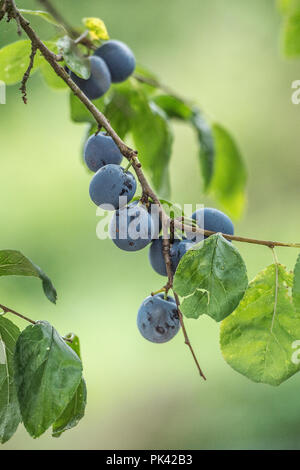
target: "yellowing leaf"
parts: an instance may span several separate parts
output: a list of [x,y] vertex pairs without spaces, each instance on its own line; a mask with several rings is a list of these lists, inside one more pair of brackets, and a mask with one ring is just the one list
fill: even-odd
[[90,18],[85,18],[83,19],[83,23],[88,30],[89,30],[90,38],[93,40],[108,40],[109,36],[104,22],[99,18],[93,17],[88,17]]
[[[255,382],[273,385],[279,385],[300,370],[299,350],[300,330],[300,312],[295,309],[290,291],[293,284],[293,275],[287,272],[283,265],[272,265],[260,272],[250,284],[243,299],[237,309],[227,318],[222,322],[220,340],[222,353],[227,363],[235,370]],[[294,287],[295,294],[299,287]]]

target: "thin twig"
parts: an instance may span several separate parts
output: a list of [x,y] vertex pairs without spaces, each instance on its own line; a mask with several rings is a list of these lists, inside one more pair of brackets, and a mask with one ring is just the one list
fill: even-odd
[[28,322],[35,325],[36,323],[37,322],[27,317],[22,314],[19,313],[12,309],[1,304],[0,303],[0,307],[4,312],[5,313],[11,313]]
[[[222,233],[223,237],[229,240],[246,243],[266,246],[270,248],[279,247],[287,247],[300,248],[300,243],[290,243],[275,241],[262,240],[232,235]],[[183,224],[176,219],[174,222],[176,228],[178,228],[185,232],[190,233],[194,233],[195,235],[200,234],[207,236],[214,235],[212,234],[218,233],[213,231],[202,229],[203,228]]]
[[6,0],[2,0],[2,2],[0,2],[1,7],[0,10],[0,22],[3,19],[6,13]]
[[[78,35],[78,31],[69,24],[65,19],[56,9],[49,0],[38,0],[38,1],[53,17],[60,25],[62,25],[68,34],[72,39],[76,40],[76,39]],[[93,43],[88,37],[84,36],[83,36],[79,42],[84,45],[88,48],[93,50],[97,48],[96,47]]]
[[82,39],[83,40],[88,36],[89,32],[88,30],[87,30],[74,40],[75,45],[76,44],[78,44],[82,43]]
[[30,61],[27,69],[25,73],[24,74],[21,84],[20,90],[22,93],[22,97],[24,104],[27,104],[27,90],[26,88],[27,82],[30,76],[31,71],[34,65],[34,61],[37,50],[37,48],[36,44],[32,42],[31,44],[31,48]]
[[[39,322],[37,322],[14,310],[1,304],[0,305],[0,309],[2,309],[4,313],[4,314],[9,313],[10,313],[34,325],[35,325]],[[72,343],[73,339],[71,338],[63,337],[64,340],[68,342]]]
[[201,368],[195,353],[191,344],[184,324],[183,317],[182,313],[180,309],[180,302],[177,293],[173,290],[175,301],[176,301],[179,318],[184,337],[185,341],[185,343],[189,348],[190,350],[197,367],[201,377],[205,380],[207,380]]
[[192,101],[185,98],[176,93],[172,88],[154,78],[141,75],[136,72],[133,76],[136,80],[140,82],[159,89],[172,96],[183,103],[184,103],[189,106],[193,106],[193,105]]

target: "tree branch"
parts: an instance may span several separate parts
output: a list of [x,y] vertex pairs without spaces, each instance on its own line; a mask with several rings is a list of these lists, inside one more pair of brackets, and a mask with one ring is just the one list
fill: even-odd
[[56,21],[62,25],[70,37],[75,40],[77,39],[77,43],[80,43],[84,45],[88,48],[93,50],[96,49],[92,41],[90,41],[88,37],[84,36],[80,36],[80,40],[79,41],[77,37],[78,35],[78,31],[69,24],[65,19],[56,9],[49,0],[37,0],[44,8],[47,11],[51,14]]
[[[168,282],[166,288],[166,294],[173,284],[173,276],[170,255],[170,242],[168,238],[168,226],[169,218],[165,212],[158,197],[148,182],[141,168],[141,164],[137,157],[138,152],[132,149],[126,145],[111,126],[107,118],[95,106],[74,82],[64,68],[60,66],[55,55],[46,46],[37,35],[28,22],[15,7],[13,0],[7,0],[8,4],[11,5],[11,11],[16,21],[25,32],[31,41],[33,46],[41,52],[44,57],[54,70],[58,76],[60,76],[73,92],[91,113],[95,119],[99,128],[103,127],[112,138],[124,156],[131,162],[143,190],[143,194],[152,199],[154,203],[158,205],[164,232],[164,238],[163,242],[164,248],[163,253],[166,265],[168,276]],[[41,0],[49,12],[50,3],[46,0]],[[51,14],[57,17],[57,13],[52,9]],[[182,314],[180,318],[181,325],[183,325]],[[185,338],[187,338],[185,328],[183,328]],[[195,361],[195,356],[192,350],[193,357]],[[196,362],[198,369],[199,367],[197,360]]]
[[28,79],[29,79],[32,68],[33,68],[35,56],[37,51],[37,47],[35,43],[31,43],[31,48],[30,61],[27,69],[23,77],[21,84],[20,90],[22,93],[22,97],[24,104],[27,104],[27,90],[26,88]]
[[[173,276],[170,252],[170,240],[168,234],[171,220],[164,210],[158,197],[148,182],[144,174],[140,163],[137,156],[138,152],[128,147],[111,126],[105,115],[101,113],[74,82],[66,71],[58,62],[59,57],[47,48],[31,27],[29,22],[22,16],[19,10],[15,7],[14,0],[6,0],[5,4],[8,17],[13,17],[17,23],[24,31],[32,42],[32,51],[38,49],[56,73],[68,86],[90,112],[93,116],[98,125],[98,128],[104,128],[109,136],[111,136],[123,155],[132,165],[142,188],[144,199],[150,197],[154,203],[158,206],[163,228],[163,254],[166,266],[168,281],[166,285],[163,289],[166,294],[173,286]],[[299,248],[300,244],[296,244],[259,240],[223,234],[225,238],[236,241],[268,246],[272,249],[274,246],[295,247]],[[52,5],[49,0],[39,0],[40,3],[54,16],[56,20],[62,23],[67,31],[73,38],[77,37],[78,32],[65,22],[65,21]],[[176,292],[174,292],[175,299],[178,307],[179,317],[185,341],[189,347],[198,369],[201,376],[205,379],[188,337],[185,327],[182,314],[179,307],[180,303]],[[173,229],[178,228],[186,232],[199,233],[205,235],[211,235],[216,233],[173,220]],[[147,80],[135,74],[135,78],[140,81],[146,82],[162,89],[176,96],[170,89],[151,79]],[[87,38],[83,35],[79,38],[81,43]],[[15,311],[7,310],[19,316]],[[178,96],[181,101],[187,101]],[[28,321],[32,321],[25,317]]]
[[[34,325],[35,325],[39,322],[37,322],[27,317],[20,313],[19,313],[12,309],[1,304],[0,305],[0,309],[2,309],[4,313],[4,314],[9,313],[10,313]],[[72,343],[73,340],[71,338],[63,337],[64,340],[68,342]]]

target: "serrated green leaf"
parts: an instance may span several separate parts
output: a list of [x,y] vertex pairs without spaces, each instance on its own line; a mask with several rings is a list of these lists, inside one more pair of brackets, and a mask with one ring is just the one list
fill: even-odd
[[[31,42],[28,40],[22,40],[10,44],[0,49],[0,80],[4,81],[6,85],[11,85],[20,82],[29,65],[29,59],[31,52]],[[31,72],[32,75],[37,69],[37,64],[35,61]]]
[[233,369],[247,377],[252,381],[274,385],[278,385],[300,370],[300,361],[298,357],[299,353],[295,348],[299,349],[300,331],[300,313],[295,310],[290,292],[293,280],[293,276],[281,265],[272,265],[260,272],[250,284],[242,301],[236,311],[221,324],[221,349],[225,360]]
[[[76,391],[72,399],[57,421],[53,425],[53,431],[52,433],[53,437],[60,437],[62,433],[76,426],[81,419],[83,418],[87,401],[87,392],[85,380],[82,378]],[[73,341],[69,343],[69,345],[81,360],[80,345],[79,337],[72,334],[65,336]]]
[[100,18],[94,17],[90,17],[88,18],[83,18],[83,23],[85,27],[89,30],[89,33],[91,40],[108,40],[109,38],[108,32],[104,22]]
[[37,10],[19,9],[20,12],[26,16],[26,15],[30,15],[37,16],[41,18],[49,23],[53,24],[62,28],[64,27],[48,12]]
[[47,322],[39,322],[34,325],[27,327],[18,338],[15,351],[15,378],[19,402],[24,426],[32,437],[39,437],[59,418],[75,394],[82,377],[82,364],[76,353],[69,347],[53,327]]
[[294,270],[294,276],[292,293],[294,305],[297,311],[300,312],[300,255],[299,255],[296,262]]
[[[53,437],[60,437],[62,433],[76,426],[81,419],[83,418],[87,401],[87,392],[85,380],[82,378],[78,387],[72,399],[56,422],[53,424],[53,428],[52,433]],[[72,340],[72,343],[68,343],[69,345],[77,355],[81,359],[80,350],[80,344],[79,337],[72,334],[70,334],[65,337]]]
[[87,400],[87,390],[85,380],[82,378],[74,396],[62,414],[56,421],[53,425],[52,436],[58,438],[66,431],[76,427],[80,420],[84,417]]
[[298,57],[300,54],[300,10],[285,19],[283,26],[282,34],[283,46],[283,51],[286,56],[290,58]]
[[143,166],[150,175],[152,181],[155,188],[161,197],[168,197],[170,190],[170,186],[168,169],[168,165],[170,160],[173,140],[173,135],[165,113],[153,102],[149,102],[145,94],[140,91],[131,96],[131,105],[134,110],[134,116],[132,119],[131,130],[136,147],[139,151],[139,157]]
[[30,259],[25,256],[20,252],[15,250],[0,250],[0,276],[16,275],[19,276],[30,276],[37,277],[41,279],[44,292],[47,297],[51,302],[56,303],[57,295],[56,291],[49,277],[42,271],[40,267],[34,264]]
[[184,297],[181,307],[182,312],[188,317],[197,318],[203,314],[207,314],[217,321],[221,321],[233,312],[241,300],[244,294],[248,284],[247,274],[245,264],[237,249],[220,234],[214,234],[202,242],[194,249],[189,250],[181,260],[175,274],[174,283],[174,289],[180,296]]
[[202,172],[202,174],[204,185],[204,189],[206,192],[209,188],[213,177],[214,172],[215,156],[215,145],[214,138],[211,127],[206,120],[201,112],[198,110],[192,114],[191,121],[197,133],[198,139],[200,146],[199,157],[199,161]]
[[214,174],[211,183],[210,188],[216,198],[227,213],[234,218],[239,218],[243,211],[245,203],[245,191],[247,176],[245,166],[239,150],[233,139],[225,129],[217,124],[213,124],[213,134],[215,142],[215,149],[216,153],[215,158]]
[[19,328],[10,321],[2,316],[0,316],[0,441],[2,444],[8,441],[12,437],[21,421],[21,417],[14,380],[14,363],[13,359],[16,341],[19,336],[20,332]]
[[90,77],[91,71],[90,63],[89,59],[85,57],[81,54],[80,50],[72,39],[67,36],[63,36],[65,37],[60,38],[57,42],[58,49],[62,55],[68,68],[76,74],[77,76],[86,80]]
[[[88,123],[95,124],[95,120],[91,113],[87,109],[79,99],[79,98],[72,93],[70,93],[70,108],[71,118],[73,122],[81,123],[85,122]],[[104,98],[100,98],[92,102],[100,111],[104,111],[105,103]]]

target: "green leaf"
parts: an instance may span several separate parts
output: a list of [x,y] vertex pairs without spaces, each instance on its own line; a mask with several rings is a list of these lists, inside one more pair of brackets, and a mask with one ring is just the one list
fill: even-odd
[[[20,82],[29,65],[29,59],[31,52],[31,42],[28,40],[22,40],[10,44],[0,49],[0,80],[4,81],[7,85],[11,85]],[[37,64],[35,60],[31,73],[32,74],[37,70]]]
[[245,264],[237,249],[220,234],[214,234],[199,244],[199,248],[192,249],[187,252],[181,260],[177,269],[174,280],[174,289],[179,295],[184,297],[181,307],[182,311],[187,317],[196,318],[203,314],[207,314],[217,321],[221,321],[231,313],[237,307],[243,296],[248,284],[247,274]]
[[83,23],[85,27],[89,30],[89,33],[91,40],[108,40],[109,38],[108,32],[104,22],[99,18],[94,17],[90,17],[88,18],[83,18]]
[[57,438],[61,436],[63,432],[64,432],[73,428],[76,427],[80,420],[84,417],[87,400],[87,392],[86,383],[84,379],[82,378],[76,391],[72,399],[62,414],[55,422],[53,425],[52,436]]
[[179,218],[185,216],[182,206],[179,203],[178,205],[166,200],[162,199],[160,199],[160,201],[163,206],[164,210],[168,216],[169,217],[172,219]]
[[21,417],[14,380],[14,363],[13,359],[16,342],[20,332],[17,326],[7,319],[0,315],[0,441],[2,444],[8,441],[12,437],[21,421]]
[[293,287],[292,292],[294,305],[297,311],[300,312],[300,256],[299,254],[294,270],[294,276]]
[[63,56],[67,67],[71,70],[79,77],[87,80],[90,76],[91,72],[89,59],[83,56],[74,41],[67,36],[64,36],[57,41],[57,45],[60,52]]
[[283,51],[285,55],[290,58],[294,58],[300,56],[300,10],[285,19],[283,26],[282,36],[283,42]]
[[295,348],[299,349],[300,329],[300,313],[295,310],[290,293],[293,277],[282,265],[271,265],[257,275],[255,279],[250,283],[243,300],[235,312],[221,324],[221,348],[225,360],[233,369],[247,377],[252,381],[274,385],[278,385],[300,370],[299,352]]
[[[87,401],[87,392],[85,380],[82,378],[76,391],[72,399],[56,422],[53,425],[53,437],[60,437],[64,431],[66,431],[76,426],[81,419],[83,418]],[[65,337],[71,339],[72,339],[72,343],[68,343],[73,350],[77,355],[80,359],[80,342],[78,336],[70,334]]]
[[155,97],[154,96],[153,101],[171,118],[176,118],[184,121],[188,121],[192,118],[193,114],[191,107],[187,105],[182,101],[174,96],[170,95],[159,95]]
[[43,11],[35,10],[19,9],[20,12],[26,16],[26,15],[30,15],[37,16],[41,18],[49,23],[53,24],[62,28],[63,27],[50,13]]
[[0,250],[0,276],[16,275],[19,276],[30,276],[37,277],[41,279],[44,292],[47,297],[51,302],[56,303],[57,295],[56,291],[51,281],[47,275],[42,271],[40,267],[34,264],[30,259],[25,256],[20,252],[15,250]]
[[239,150],[234,141],[227,131],[218,124],[213,124],[213,133],[215,141],[216,152],[214,173],[210,188],[213,193],[224,209],[231,217],[238,218],[241,216],[245,203],[245,190],[247,177],[244,163]]
[[201,112],[198,110],[194,112],[191,121],[197,133],[199,144],[200,144],[199,159],[204,185],[204,190],[207,191],[211,183],[213,176],[214,170],[215,148],[214,137],[210,126],[205,119]]
[[283,15],[287,15],[297,12],[295,11],[300,11],[300,0],[277,0],[278,7],[280,11]]
[[[139,84],[142,88],[144,92],[146,92],[148,96],[150,96],[154,95],[157,91],[159,87],[159,82],[156,75],[151,71],[145,67],[140,64],[137,64],[135,70],[133,77],[137,80]],[[148,79],[145,81],[141,81],[138,79]]]
[[[81,123],[83,122],[87,122],[93,124],[95,124],[95,119],[79,99],[79,98],[72,93],[70,93],[70,108],[71,118],[73,122]],[[94,101],[93,100],[94,105],[101,111],[105,110],[104,109],[104,98],[100,98]]]
[[82,365],[79,358],[50,324],[46,322],[38,322],[37,324],[29,326],[22,332],[17,341],[15,353],[15,378],[21,412],[24,425],[31,436],[36,438],[43,434],[60,416],[70,402],[77,389],[82,377]]
[[139,157],[143,166],[150,175],[155,188],[161,197],[168,197],[170,189],[168,166],[170,160],[173,140],[173,136],[165,113],[154,103],[148,101],[146,95],[140,91],[132,96],[131,105],[134,110],[135,114],[132,120],[132,125],[131,129],[135,145],[139,152]]
[[66,83],[58,76],[56,74],[48,62],[44,60],[40,65],[40,71],[45,81],[48,86],[54,89],[67,89],[68,87]]
[[110,122],[111,125],[120,137],[122,140],[126,136],[130,129],[131,124],[131,120],[134,116],[134,112],[131,106],[130,102],[131,92],[125,87],[115,87],[110,96],[110,99],[108,103],[105,108],[104,113]]

